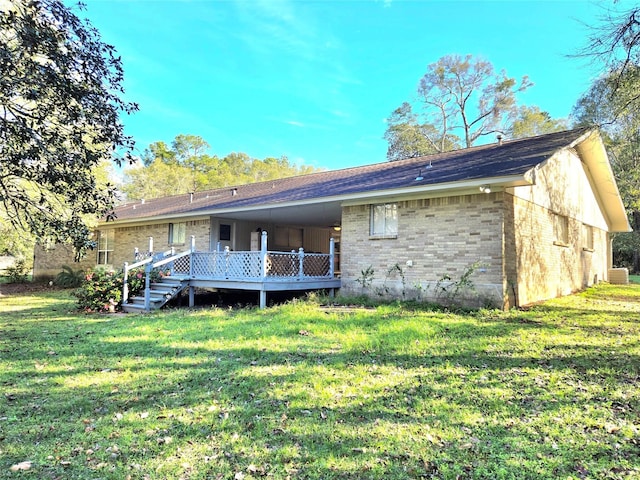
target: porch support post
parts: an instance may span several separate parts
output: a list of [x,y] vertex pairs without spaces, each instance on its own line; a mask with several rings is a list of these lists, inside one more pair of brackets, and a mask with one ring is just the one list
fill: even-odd
[[149,237],[148,238],[148,250],[149,256],[153,256],[154,247],[153,242],[153,237],[151,236]]
[[263,289],[261,289],[259,293],[260,298],[259,299],[259,307],[260,309],[264,309],[266,306],[266,291]]
[[144,303],[144,307],[145,311],[150,311],[150,280],[152,265],[151,261],[145,265],[145,288]]
[[[261,276],[263,280],[267,277],[267,232],[262,230],[261,247],[261,253],[260,257],[261,267]],[[262,299],[262,291],[261,290],[261,301]],[[265,293],[265,300],[266,298],[266,291]]]
[[298,253],[299,257],[298,260],[299,266],[298,271],[298,275],[299,279],[302,279],[304,274],[304,264],[303,266],[304,260],[304,251],[303,247],[300,247]]
[[334,264],[335,246],[335,242],[334,238],[330,238],[329,253],[329,272],[328,276],[333,279],[334,273]]
[[[189,263],[189,275],[192,279],[194,276],[194,267],[193,254],[195,251],[195,236],[192,235],[191,238],[190,248]],[[191,303],[191,298],[190,297],[190,301]],[[192,306],[191,304],[189,305]]]
[[261,277],[262,287],[259,292],[259,308],[262,309],[266,307],[266,299],[267,295],[264,286],[267,276],[268,271],[267,258],[268,254],[267,235],[267,231],[262,231],[261,236],[260,264],[261,272]]
[[128,284],[128,273],[129,271],[128,266],[128,262],[124,262],[123,271],[123,291],[121,303],[126,304],[128,300],[129,291]]
[[194,307],[195,303],[195,287],[191,286],[190,285],[188,290],[189,300],[189,306],[190,308]]

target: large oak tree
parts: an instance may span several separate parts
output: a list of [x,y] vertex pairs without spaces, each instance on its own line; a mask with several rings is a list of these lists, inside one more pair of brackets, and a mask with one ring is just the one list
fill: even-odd
[[114,47],[103,42],[97,30],[58,0],[2,0],[0,14],[0,219],[17,229],[32,232],[42,241],[65,242],[72,243],[79,257],[92,245],[86,219],[109,216],[116,199],[115,187],[97,182],[94,171],[102,161],[113,160],[117,162],[130,161],[134,141],[125,134],[119,115],[137,110],[137,105],[123,101],[123,67]]

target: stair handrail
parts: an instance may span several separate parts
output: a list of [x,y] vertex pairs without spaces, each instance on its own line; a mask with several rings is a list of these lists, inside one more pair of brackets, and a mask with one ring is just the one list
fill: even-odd
[[[123,269],[123,291],[121,303],[127,303],[129,296],[128,276],[130,271],[134,269],[148,264],[152,262],[157,258],[163,258],[170,255],[174,255],[174,250],[172,247],[171,249],[148,257],[144,259],[134,263],[130,264],[128,262],[124,262]],[[146,274],[146,267],[145,272]]]
[[174,262],[178,259],[189,255],[193,252],[193,248],[176,254],[173,248],[170,251],[153,257],[156,261],[146,264],[145,269],[145,284],[144,309],[149,312],[150,307],[150,291],[151,293],[150,285],[151,271],[155,268]]

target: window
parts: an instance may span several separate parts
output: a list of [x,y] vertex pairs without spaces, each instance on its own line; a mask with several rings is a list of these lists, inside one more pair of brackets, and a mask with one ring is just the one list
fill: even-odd
[[231,225],[227,224],[220,224],[219,227],[219,241],[231,241]]
[[397,204],[394,203],[390,204],[377,204],[371,206],[370,232],[370,236],[375,237],[397,237],[398,229],[398,225]]
[[98,231],[98,250],[97,265],[112,265],[113,259],[114,240],[115,236],[115,230],[112,229],[108,230]]
[[169,223],[169,233],[168,244],[184,244],[186,237],[186,223]]
[[584,224],[583,227],[583,250],[594,251],[594,230],[592,226]]
[[554,235],[555,237],[554,244],[563,246],[567,246],[569,244],[568,223],[568,217],[558,214],[554,214]]

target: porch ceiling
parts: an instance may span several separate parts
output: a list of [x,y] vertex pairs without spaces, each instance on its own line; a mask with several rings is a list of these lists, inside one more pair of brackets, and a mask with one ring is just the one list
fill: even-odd
[[214,212],[214,217],[241,220],[290,225],[297,225],[325,227],[341,224],[341,202],[336,200],[328,202],[302,205],[277,207],[273,206],[238,211]]

